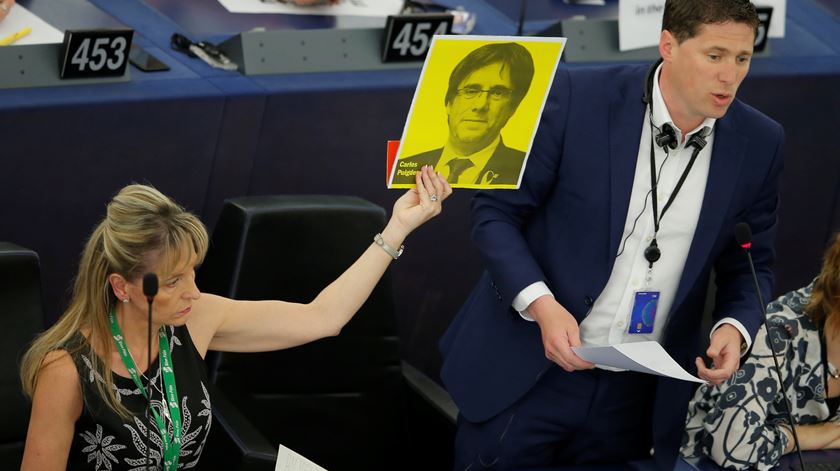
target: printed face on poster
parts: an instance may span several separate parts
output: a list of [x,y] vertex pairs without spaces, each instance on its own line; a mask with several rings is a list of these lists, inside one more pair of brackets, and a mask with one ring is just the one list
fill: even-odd
[[436,36],[429,51],[412,104],[396,158],[390,170],[389,188],[409,188],[414,186],[416,173],[425,165],[433,165],[454,187],[492,189],[518,189],[545,101],[565,43],[565,38],[538,38],[475,36]]

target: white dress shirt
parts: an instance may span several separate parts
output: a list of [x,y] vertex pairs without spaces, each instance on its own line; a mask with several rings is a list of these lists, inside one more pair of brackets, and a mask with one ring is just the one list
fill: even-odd
[[[656,237],[662,256],[653,266],[650,283],[646,283],[649,264],[644,257],[644,252],[653,238],[655,230],[652,211],[650,163],[651,132],[650,109],[646,110],[642,128],[632,191],[623,233],[616,260],[607,284],[594,303],[589,314],[580,324],[581,341],[584,346],[602,346],[652,340],[660,342],[663,334],[683,271],[702,207],[714,141],[714,132],[707,137],[707,144],[698,155],[692,168],[672,204],[663,217],[662,211],[689,161],[694,148],[684,146],[691,136],[706,127],[714,129],[715,120],[709,117],[684,137],[672,120],[658,86],[661,64],[656,72],[652,96],[653,113],[652,124],[661,130],[663,124],[668,123],[675,129],[680,145],[666,156],[664,149],[654,145],[655,162],[659,178],[657,186],[660,227]],[[628,327],[636,291],[653,290],[660,292],[653,332],[649,334],[628,334]],[[546,284],[541,281],[528,286],[514,298],[512,305],[526,320],[533,320],[526,308],[540,296],[551,293]],[[751,339],[743,325],[734,318],[725,318],[714,325],[713,330],[725,322],[737,327],[749,346]]]

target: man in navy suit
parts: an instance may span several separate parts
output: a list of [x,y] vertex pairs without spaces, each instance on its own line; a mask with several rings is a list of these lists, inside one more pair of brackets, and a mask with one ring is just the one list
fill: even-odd
[[[692,384],[674,379],[598,367],[579,358],[571,348],[583,345],[608,345],[648,340],[658,341],[680,365],[716,385],[733,375],[758,328],[762,315],[747,260],[734,239],[734,225],[745,221],[753,230],[752,253],[764,299],[770,299],[783,130],[777,123],[734,98],[738,87],[748,72],[758,20],[749,0],[666,0],[659,49],[663,59],[650,68],[635,65],[558,71],[519,191],[477,193],[472,203],[473,235],[487,268],[440,343],[444,358],[442,378],[460,409],[455,469],[522,469],[560,464],[617,463],[654,456],[661,469],[673,469]],[[712,316],[715,324],[708,339],[700,339],[700,325],[712,271],[716,287]],[[708,367],[699,357],[703,343],[712,362]]]
[[534,64],[530,52],[518,43],[491,43],[473,50],[457,64],[450,75],[445,101],[447,120],[449,132],[444,147],[399,159],[393,183],[413,183],[415,173],[425,165],[431,165],[443,174],[452,185],[484,184],[488,185],[517,184],[526,153],[507,147],[501,137],[501,131],[515,112],[529,90],[534,74]]

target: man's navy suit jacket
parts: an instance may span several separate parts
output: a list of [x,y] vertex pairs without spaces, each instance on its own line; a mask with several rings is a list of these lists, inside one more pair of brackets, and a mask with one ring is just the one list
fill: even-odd
[[[545,356],[538,324],[524,320],[511,308],[512,298],[533,282],[545,281],[559,303],[581,322],[605,286],[612,270],[626,219],[645,112],[645,65],[573,70],[559,69],[543,114],[520,190],[504,192],[478,192],[472,202],[472,235],[487,268],[439,344],[444,357],[441,377],[466,420],[477,423],[495,416],[529,391],[551,364]],[[733,317],[741,322],[753,338],[761,322],[759,303],[746,257],[734,238],[734,225],[746,221],[753,230],[752,253],[764,299],[771,299],[772,267],[783,134],[780,125],[736,99],[724,117],[716,122],[710,168],[705,194],[680,194],[678,198],[703,198],[702,209],[661,344],[687,371],[696,372],[693,361],[709,343],[699,332],[711,270],[715,270],[717,290],[712,318]],[[692,384],[660,377],[655,398],[653,439],[659,464],[673,469]]]
[[[502,139],[488,161],[479,173],[479,181],[462,183],[480,183],[484,181],[493,184],[514,184],[518,182],[520,173],[526,154],[521,151],[507,147]],[[424,165],[437,166],[444,148],[438,148],[429,151],[399,159],[399,162],[410,162],[417,165],[412,169],[419,170]],[[393,183],[414,183],[416,177],[405,175],[394,175]]]

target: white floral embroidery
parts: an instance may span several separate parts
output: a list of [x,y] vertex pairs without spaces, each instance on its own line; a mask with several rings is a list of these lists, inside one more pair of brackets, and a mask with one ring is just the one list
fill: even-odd
[[96,460],[95,468],[97,471],[101,469],[111,470],[112,466],[111,461],[118,464],[118,460],[112,452],[126,448],[126,445],[116,444],[111,444],[115,437],[111,435],[103,437],[103,429],[101,425],[97,424],[95,433],[88,431],[78,434],[89,445],[81,449],[82,453],[88,453],[87,460],[88,463]]
[[[130,432],[135,452],[129,454],[134,457],[116,457],[113,452],[129,448],[122,444],[113,444],[114,436],[102,437],[103,429],[100,424],[96,424],[96,433],[88,431],[78,434],[89,444],[81,452],[88,453],[87,462],[96,461],[96,470],[113,470],[112,462],[119,464],[121,458],[125,466],[120,467],[134,471],[144,471],[146,467],[147,440],[148,424],[154,424],[154,418],[149,422],[142,417],[133,417],[133,421],[122,425]],[[188,407],[188,396],[182,396],[180,405],[182,416],[182,445],[179,455],[179,469],[188,469],[197,466],[201,454],[204,449],[212,420],[212,411],[209,393],[203,382],[199,382],[203,394],[197,414],[193,414]],[[153,469],[161,469],[163,444],[158,430],[155,424],[148,436],[152,443],[149,452],[150,464]],[[93,370],[91,360],[83,354],[80,356],[88,370],[87,378],[89,382],[104,382],[102,376]],[[131,389],[122,388],[112,385],[119,401],[125,396],[133,396],[142,394],[139,388]],[[169,326],[170,351],[175,351],[175,346],[183,347],[182,343],[175,333],[174,327]],[[152,407],[158,410],[165,410],[161,400],[152,399]],[[167,420],[169,438],[175,436],[171,421]],[[161,368],[157,368],[152,380],[153,384],[159,380]],[[202,417],[206,422],[202,424],[192,419]],[[195,441],[201,436],[201,442]]]
[[[104,383],[104,380],[100,374],[92,368],[93,366],[89,358],[83,354],[80,355],[88,371],[88,380],[91,384],[96,381]],[[122,403],[122,396],[142,395],[142,394],[139,388],[132,389],[120,388],[114,383],[112,383],[112,389],[115,391],[117,400]],[[154,383],[158,378],[159,368],[152,379]]]
[[156,432],[149,433],[146,424],[138,417],[133,418],[136,429],[129,424],[123,424],[131,433],[132,437],[132,441],[138,453],[142,458],[137,459],[125,458],[125,463],[134,467],[129,471],[141,471],[146,469],[146,461],[145,459],[147,451],[146,441],[147,437],[152,443],[149,452],[149,459],[154,469],[159,469],[162,456],[159,450],[163,449],[162,442],[160,437]]
[[170,351],[174,351],[175,350],[174,346],[176,345],[181,346],[182,344],[180,340],[175,334],[175,329],[172,325],[168,327],[169,331],[170,347]]
[[88,381],[92,383],[96,380],[100,382],[104,382],[104,380],[98,372],[94,370],[92,363],[89,358],[85,355],[81,353],[81,357],[87,368],[89,373],[88,376]]
[[[201,400],[201,404],[205,407],[199,411],[197,415],[199,417],[207,417],[207,426],[204,431],[204,438],[195,450],[194,455],[197,457],[201,456],[201,452],[204,451],[204,447],[207,443],[207,438],[210,434],[210,426],[213,422],[213,409],[210,405],[210,395],[207,391],[207,387],[204,387],[204,383],[201,383],[201,390],[204,394],[204,399]],[[198,458],[194,461],[184,465],[184,469],[192,468],[198,464]]]
[[[207,422],[193,430],[193,415],[188,406],[188,397],[184,396],[181,401],[182,419],[182,445],[179,455],[179,468],[184,469],[192,468],[198,464],[199,458],[206,442],[212,417],[209,395],[205,386],[201,381],[201,387],[205,397],[201,402],[203,407],[195,417],[206,417]],[[135,448],[142,457],[146,455],[146,442],[147,424],[136,416],[133,424],[123,424],[131,432]],[[150,454],[153,466],[159,466],[161,458],[162,442],[158,432],[153,428],[150,437],[153,443]],[[144,459],[137,460],[125,459],[126,464],[136,467],[129,471],[140,471],[146,468]],[[175,437],[171,422],[168,422],[167,431],[171,440]],[[152,400],[152,408],[162,408],[161,401]],[[201,435],[204,430],[201,443],[196,442],[196,438]],[[184,459],[188,457],[192,459]]]

